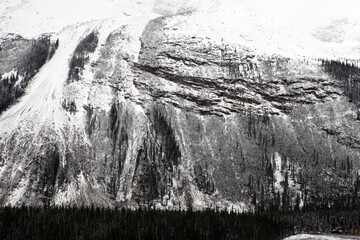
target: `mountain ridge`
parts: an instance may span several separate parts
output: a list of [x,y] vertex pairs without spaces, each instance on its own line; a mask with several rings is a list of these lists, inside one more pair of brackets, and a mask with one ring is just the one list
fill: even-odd
[[[236,14],[225,17],[220,13],[188,12],[173,15],[160,17],[156,14],[134,17],[126,16],[71,25],[53,37],[59,40],[59,45],[53,56],[36,74],[23,97],[0,115],[0,183],[0,205],[84,205],[137,207],[148,206],[171,209],[233,209],[239,211],[278,208],[287,209],[311,205],[324,205],[350,204],[358,202],[358,175],[359,139],[356,101],[352,103],[344,88],[344,81],[317,58],[324,56],[343,58],[342,51],[332,52],[333,46],[324,45],[316,38],[306,34],[299,40],[295,31],[284,35],[286,28],[267,26],[244,16],[242,23],[235,22]],[[96,39],[94,47],[86,48],[87,39]],[[350,80],[356,85],[358,76],[355,72]],[[346,68],[342,60],[337,67]]]

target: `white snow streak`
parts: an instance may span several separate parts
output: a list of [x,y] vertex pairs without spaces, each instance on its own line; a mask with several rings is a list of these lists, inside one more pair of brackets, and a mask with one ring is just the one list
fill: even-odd
[[283,239],[286,240],[349,240],[360,239],[360,237],[352,236],[345,236],[347,235],[341,236],[324,235],[306,234],[298,234],[300,235],[296,235]]

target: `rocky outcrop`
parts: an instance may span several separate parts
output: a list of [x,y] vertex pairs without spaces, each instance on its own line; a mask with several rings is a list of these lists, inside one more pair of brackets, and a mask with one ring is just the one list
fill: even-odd
[[[174,27],[168,24],[165,19],[160,18],[149,23],[143,35],[142,46],[137,67],[145,73],[144,81],[141,77],[134,83],[139,87],[149,85],[149,78],[154,82],[164,79],[175,83],[178,89],[168,97],[183,102],[183,98],[190,104],[194,104],[199,112],[221,115],[242,112],[248,110],[271,114],[290,113],[293,104],[310,104],[329,101],[342,94],[335,82],[326,75],[317,61],[293,59],[274,55],[270,56],[262,55],[257,55],[255,49],[247,48],[240,45],[213,42],[209,39],[179,34],[174,34]],[[166,94],[151,89],[148,94],[156,98]]]

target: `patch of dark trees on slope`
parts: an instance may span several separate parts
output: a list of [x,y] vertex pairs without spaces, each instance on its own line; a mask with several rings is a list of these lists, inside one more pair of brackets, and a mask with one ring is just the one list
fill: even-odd
[[24,95],[26,87],[29,85],[30,81],[38,72],[41,67],[50,59],[51,59],[59,45],[58,39],[55,43],[51,43],[50,36],[43,36],[38,39],[34,39],[29,49],[27,49],[22,58],[19,62],[15,74],[11,74],[4,78],[0,78],[0,114],[17,101],[20,97]]
[[330,74],[333,77],[339,80],[342,88],[345,94],[349,97],[350,101],[356,104],[360,103],[360,68],[352,62],[343,61],[329,60],[321,60],[321,63],[326,72]]
[[98,38],[98,32],[94,31],[93,31],[80,41],[75,50],[72,58],[69,65],[69,69],[67,83],[70,83],[74,81],[78,81],[80,78],[85,65],[89,60],[89,53],[93,53],[95,50],[98,44],[99,39]]

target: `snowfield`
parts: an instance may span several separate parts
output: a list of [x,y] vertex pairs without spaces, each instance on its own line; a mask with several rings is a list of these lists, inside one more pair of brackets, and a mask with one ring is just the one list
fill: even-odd
[[66,0],[61,1],[55,0],[0,0],[0,33],[13,32],[26,37],[33,37],[45,32],[58,32],[66,26],[78,23],[100,19],[105,19],[113,17],[133,16],[140,15],[151,12],[153,7],[153,0],[142,0],[136,1],[120,0],[116,1],[108,0],[101,1],[95,0],[76,0],[78,1]]
[[[358,14],[360,7],[360,0],[350,0],[344,3],[334,0],[328,1],[324,0],[312,1],[295,0],[291,1],[279,0],[266,1],[262,0],[251,1],[247,0],[230,0],[226,1],[214,0],[197,1],[193,0],[141,0],[137,1],[121,0],[117,1],[107,0],[103,1],[93,0],[86,1],[82,0],[75,1],[67,0],[62,1],[54,0],[0,0],[0,36],[10,32],[19,34],[28,38],[35,37],[46,32],[58,32],[65,27],[73,24],[101,19],[118,18],[125,16],[143,16],[155,13],[162,15],[189,12],[220,13],[213,15],[199,15],[200,21],[208,21],[214,29],[221,29],[225,26],[233,31],[224,31],[234,40],[240,37],[237,33],[242,32],[246,35],[250,34],[250,38],[258,41],[256,44],[271,52],[277,51],[279,47],[286,52],[296,52],[301,56],[329,58],[347,58],[358,59],[360,55],[359,43],[360,39],[360,18]],[[246,26],[258,25],[257,31],[249,32],[255,28]],[[213,29],[203,29],[211,33]],[[327,11],[321,11],[324,7]],[[189,30],[193,26],[189,24]],[[222,37],[221,33],[218,37]]]

